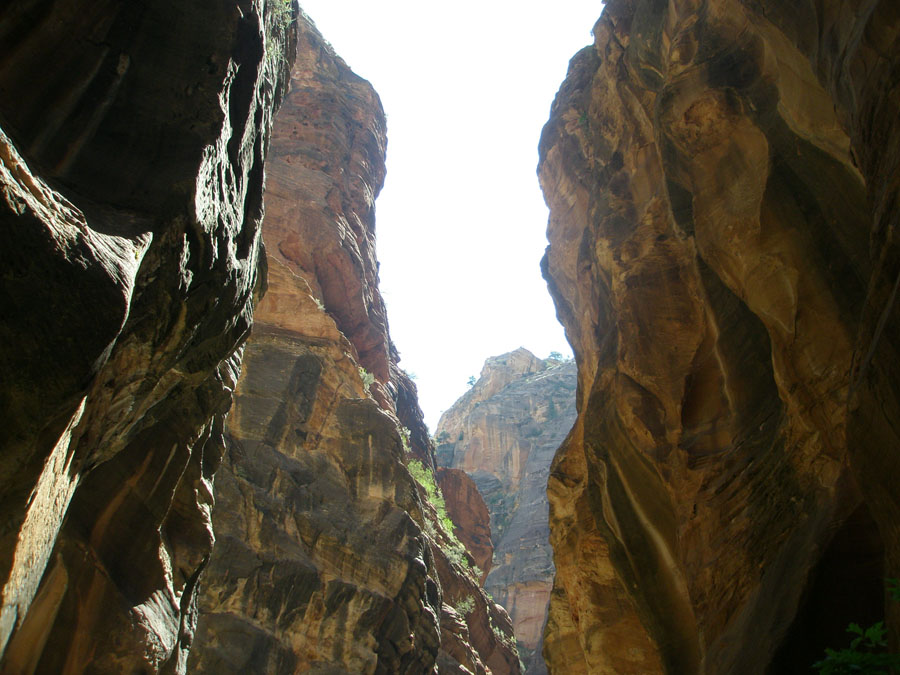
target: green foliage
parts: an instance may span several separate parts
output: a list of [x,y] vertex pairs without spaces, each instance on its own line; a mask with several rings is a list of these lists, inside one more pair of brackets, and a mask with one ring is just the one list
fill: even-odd
[[467,384],[469,387],[473,387],[476,383],[476,379],[474,375],[471,375],[467,380]]
[[474,596],[468,595],[461,599],[457,603],[453,605],[454,610],[459,614],[463,616],[466,616],[475,610],[475,605]]
[[366,394],[371,394],[370,389],[371,385],[375,382],[375,378],[373,374],[369,373],[366,369],[361,366],[358,366],[358,371],[364,387]]
[[407,427],[400,427],[399,431],[400,431],[401,442],[404,450],[407,453],[411,452],[410,442],[410,438],[411,432]]
[[[294,0],[269,0],[266,4],[267,23],[266,58],[267,66],[273,68],[284,58],[284,50],[289,28],[294,20]],[[291,64],[284,64],[285,68]]]
[[556,351],[551,351],[548,357],[549,360],[562,361],[563,361],[563,356],[560,352]]
[[514,635],[508,635],[502,630],[494,624],[492,617],[489,614],[488,616],[491,629],[496,639],[510,649],[518,658],[519,654],[516,642]]
[[[480,570],[471,564],[465,547],[454,532],[455,526],[446,509],[446,504],[441,491],[430,468],[426,467],[418,459],[413,459],[408,462],[407,467],[413,477],[422,488],[425,493],[426,499],[432,506],[436,512],[438,525],[449,542],[449,547],[442,550],[452,564],[473,576],[477,580],[480,576]],[[426,520],[426,527],[430,526],[430,521]],[[433,536],[436,532],[430,532]]]
[[450,437],[448,431],[443,431],[437,435],[436,439],[435,439],[437,443],[444,443],[449,441]]
[[274,18],[283,25],[289,24],[293,17],[293,0],[270,0],[270,10]]
[[[883,622],[878,622],[864,629],[856,623],[851,623],[846,631],[854,636],[850,643],[849,647],[839,650],[829,648],[825,650],[825,658],[812,665],[820,675],[890,675],[900,672],[900,655],[887,653],[887,630]],[[900,581],[896,579],[886,579],[888,592],[893,601],[900,601]]]

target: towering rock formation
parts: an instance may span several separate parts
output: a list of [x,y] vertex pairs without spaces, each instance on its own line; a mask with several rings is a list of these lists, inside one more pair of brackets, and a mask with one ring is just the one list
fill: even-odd
[[[488,506],[494,557],[484,587],[509,611],[527,673],[547,672],[541,654],[543,632],[552,585],[553,569],[549,539],[546,487],[552,458],[573,424],[576,374],[575,362],[543,361],[522,348],[487,360],[477,383],[442,416],[437,428],[439,464],[452,468],[439,470],[451,515],[481,501],[451,484],[449,478],[463,472],[473,480]],[[463,540],[481,525],[477,519],[454,518]]]
[[[291,76],[291,89],[275,125],[269,162],[264,235],[268,251],[268,290],[259,307],[229,423],[226,455],[216,479],[216,505],[212,516],[218,541],[202,584],[201,615],[189,670],[199,673],[428,673],[436,666],[445,673],[514,673],[519,671],[508,616],[488,599],[466,567],[466,557],[442,526],[440,508],[425,498],[433,480],[433,450],[411,380],[399,369],[377,283],[374,201],[384,181],[385,119],[377,93],[338,58],[305,16],[301,16],[298,55]],[[418,485],[404,464],[415,459],[423,485]]]
[[199,4],[154,0],[139,3],[23,0],[0,8],[0,334],[0,524],[0,668],[4,673],[183,672],[196,618],[196,579],[207,563],[212,540],[209,518],[211,479],[222,453],[223,422],[240,367],[241,347],[251,324],[254,293],[262,285],[259,226],[262,216],[263,168],[273,115],[283,92],[294,47],[290,5],[238,0]]
[[[550,482],[551,527],[557,572],[545,645],[550,670],[568,673],[792,673],[807,670],[825,645],[838,645],[848,621],[874,621],[883,610],[882,577],[900,575],[900,496],[896,489],[900,452],[896,420],[900,418],[900,314],[896,307],[900,254],[897,236],[900,177],[900,5],[890,0],[777,1],[773,0],[610,0],[594,30],[595,43],[574,57],[541,139],[539,175],[551,213],[544,271],[578,363],[578,420],[554,461]],[[893,603],[888,616],[895,648],[899,618]]]

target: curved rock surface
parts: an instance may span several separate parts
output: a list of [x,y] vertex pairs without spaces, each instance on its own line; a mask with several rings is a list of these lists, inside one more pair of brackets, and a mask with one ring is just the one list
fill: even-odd
[[[547,672],[540,652],[553,576],[548,524],[547,482],[552,458],[574,422],[576,370],[574,362],[544,361],[522,348],[507,354],[487,359],[478,382],[441,417],[437,430],[439,464],[455,468],[438,470],[469,473],[485,501],[490,519],[489,535],[493,541],[493,557],[484,588],[509,612],[527,673]],[[472,499],[467,490],[445,489],[449,513],[471,509]],[[461,539],[476,538],[480,527],[476,519],[454,518]]]
[[[544,651],[552,671],[571,673],[792,673],[808,669],[826,647],[840,645],[848,622],[872,622],[884,615],[882,577],[897,576],[900,565],[896,469],[900,456],[897,428],[900,319],[895,307],[900,254],[896,236],[900,182],[900,8],[895,2],[826,0],[822,2],[610,0],[594,30],[595,43],[574,57],[541,139],[539,176],[551,213],[545,275],[578,362],[578,421],[554,461],[549,490],[556,576]],[[887,617],[896,646],[897,608],[891,604]]]
[[3,199],[0,203],[0,408],[4,412],[0,433],[0,586],[0,649],[3,673],[183,672],[196,620],[196,580],[205,566],[213,540],[209,518],[211,479],[223,450],[223,425],[252,318],[253,300],[265,277],[260,274],[263,168],[273,115],[284,89],[294,44],[290,13],[255,2],[230,1],[197,6],[159,0],[137,3],[25,0],[0,9],[0,177]]
[[[301,16],[298,55],[291,74],[291,88],[275,124],[267,174],[267,210],[263,230],[269,258],[269,287],[258,309],[228,427],[227,451],[217,478],[213,521],[218,540],[202,583],[201,614],[190,662],[191,673],[411,673],[447,672],[496,673],[519,672],[515,651],[490,629],[491,620],[503,630],[505,613],[493,604],[461,565],[446,555],[450,545],[436,511],[404,465],[415,457],[429,470],[433,469],[433,450],[411,380],[399,369],[377,283],[374,201],[384,181],[385,119],[377,93],[333,52],[306,16]],[[472,611],[462,618],[450,605],[472,597]]]

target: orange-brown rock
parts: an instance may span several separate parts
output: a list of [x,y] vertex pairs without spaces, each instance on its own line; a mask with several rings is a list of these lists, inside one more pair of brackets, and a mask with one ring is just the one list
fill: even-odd
[[[269,255],[269,289],[260,304],[229,421],[226,452],[217,481],[213,519],[217,540],[203,584],[198,627],[189,669],[198,673],[427,673],[464,663],[470,672],[518,672],[515,651],[492,631],[470,631],[471,626],[487,625],[489,613],[500,614],[467,571],[443,552],[450,544],[434,509],[404,464],[416,458],[431,470],[434,451],[417,401],[415,385],[397,366],[398,356],[391,343],[377,279],[374,202],[384,180],[385,120],[379,99],[369,83],[355,75],[333,51],[306,17],[300,16],[298,55],[291,74],[291,87],[275,126],[267,174],[267,207],[263,233]],[[464,592],[477,599],[471,614],[463,623],[444,602]]]
[[[900,151],[900,7],[891,1],[783,2],[610,0],[594,30],[595,43],[574,57],[541,139],[539,175],[551,212],[544,272],[578,362],[578,421],[554,461],[550,482],[551,530],[557,571],[544,650],[551,671],[571,673],[745,673],[806,671],[828,646],[837,646],[849,621],[874,622],[883,611],[882,576],[897,576],[900,566],[896,467],[900,459],[897,339],[900,332],[895,304],[900,254],[896,238]],[[898,624],[893,605],[888,615],[895,638]]]
[[196,620],[196,584],[212,545],[209,512],[211,480],[223,448],[222,431],[262,275],[259,228],[262,217],[263,171],[271,121],[287,80],[287,61],[293,52],[290,9],[275,12],[269,3],[230,1],[197,6],[153,0],[140,3],[23,0],[0,8],[0,327],[0,592],[0,671],[7,673],[60,673],[183,672]]
[[[549,539],[546,487],[551,459],[573,423],[576,373],[575,363],[539,359],[522,348],[487,360],[477,383],[443,415],[437,429],[439,462],[458,469],[443,469],[439,472],[468,472],[487,503],[494,554],[485,587],[510,614],[524,664],[529,673],[547,672],[541,654],[543,632],[552,585],[553,571]],[[483,501],[461,490],[445,490],[450,514],[470,509],[473,498],[476,505]],[[456,522],[461,540],[474,535],[466,530],[477,526],[477,521],[461,517]]]
[[490,514],[482,496],[473,480],[462,470],[438,466],[436,473],[437,480],[445,499],[448,513],[456,527],[455,532],[473,558],[475,564],[482,572],[480,579],[483,584],[492,566],[493,546],[491,539]]

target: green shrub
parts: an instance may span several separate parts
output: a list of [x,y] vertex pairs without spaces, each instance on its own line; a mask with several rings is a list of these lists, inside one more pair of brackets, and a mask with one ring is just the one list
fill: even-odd
[[[825,650],[825,658],[812,665],[820,675],[890,675],[900,672],[900,655],[887,653],[887,630],[883,622],[878,622],[865,629],[853,622],[847,627],[847,632],[855,636],[851,641],[849,647],[839,650],[829,648]],[[887,579],[888,593],[893,601],[900,601],[900,582],[896,579]]]
[[467,596],[457,602],[453,607],[456,612],[462,616],[466,616],[474,611],[475,605],[474,598],[471,596]]
[[[465,547],[455,534],[455,525],[447,512],[445,500],[430,468],[425,467],[418,459],[412,459],[408,462],[407,467],[414,479],[423,489],[427,500],[436,512],[438,525],[449,542],[449,548],[442,550],[451,563],[471,575],[477,580],[482,572],[470,563]],[[426,528],[430,527],[430,521],[426,518]],[[436,535],[435,531],[430,534]]]
[[374,375],[369,372],[364,368],[362,366],[358,366],[358,371],[363,384],[364,389],[367,395],[370,395],[370,387],[375,381]]
[[411,431],[406,427],[400,427],[400,431],[401,443],[405,452],[407,453],[411,452],[410,441]]

